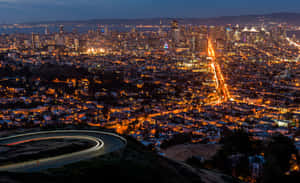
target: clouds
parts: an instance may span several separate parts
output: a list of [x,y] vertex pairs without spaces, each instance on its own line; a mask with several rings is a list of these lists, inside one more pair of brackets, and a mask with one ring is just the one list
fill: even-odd
[[132,18],[155,17],[206,17],[226,15],[253,14],[262,13],[290,11],[296,12],[300,12],[300,0],[285,0],[283,3],[282,0],[183,0],[102,0],[0,0],[0,21],[13,22],[31,21],[50,20],[86,19],[101,18]]

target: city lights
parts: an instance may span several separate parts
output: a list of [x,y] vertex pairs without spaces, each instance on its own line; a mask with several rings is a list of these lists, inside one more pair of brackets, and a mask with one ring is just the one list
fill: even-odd
[[[52,134],[13,138],[14,140],[0,139],[0,171],[6,168],[30,171],[34,170],[39,171],[38,167],[45,169],[80,161],[82,157],[80,152],[88,152],[86,157],[96,158],[101,155],[124,155],[124,161],[114,161],[117,167],[123,168],[118,164],[134,160],[137,154],[139,160],[152,155],[160,162],[168,158],[187,163],[198,171],[199,167],[208,171],[212,169],[244,182],[269,183],[260,181],[273,178],[267,172],[277,172],[284,179],[292,179],[294,175],[300,175],[299,165],[300,135],[300,54],[300,26],[293,21],[300,19],[300,15],[283,15],[225,17],[202,19],[192,18],[130,19],[53,22],[4,25],[0,25],[0,131],[4,136],[16,132],[22,134],[30,130],[41,131],[52,129],[74,130],[74,129],[107,131],[111,134],[91,137],[82,133],[56,135]],[[79,162],[71,171],[84,170]],[[278,19],[278,17],[290,17],[295,16],[291,21]],[[101,159],[86,164],[103,163]],[[104,148],[95,150],[101,143]],[[77,171],[66,175],[78,175]],[[98,164],[94,168],[100,173]],[[124,139],[118,135],[124,135],[128,140]],[[123,152],[126,145],[130,147]],[[104,158],[106,163],[112,162]]]

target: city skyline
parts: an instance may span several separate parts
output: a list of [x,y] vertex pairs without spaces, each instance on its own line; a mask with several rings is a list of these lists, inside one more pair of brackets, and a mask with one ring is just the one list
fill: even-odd
[[300,8],[300,3],[293,0],[280,1],[276,0],[226,0],[188,0],[184,1],[174,0],[42,0],[0,0],[0,182],[21,183],[82,183],[99,182],[164,183],[224,183],[229,182],[244,183],[274,183],[278,182],[299,183],[300,177]]
[[1,23],[19,23],[35,21],[76,20],[99,19],[124,19],[147,18],[161,17],[180,18],[190,18],[188,17],[202,18],[224,16],[233,16],[255,14],[265,14],[279,12],[300,12],[300,2],[293,0],[287,0],[284,5],[278,0],[272,1],[266,0],[262,1],[254,0],[255,1],[246,0],[242,2],[238,2],[235,0],[231,0],[225,1],[215,0],[207,2],[190,0],[186,1],[172,0],[174,1],[166,0],[162,1],[154,0],[147,0],[143,1],[131,0],[126,1],[114,0],[110,1],[104,0],[99,0],[88,2],[80,0],[72,1],[67,0],[59,1],[52,1],[46,0],[41,2],[34,0],[0,0],[0,9]]

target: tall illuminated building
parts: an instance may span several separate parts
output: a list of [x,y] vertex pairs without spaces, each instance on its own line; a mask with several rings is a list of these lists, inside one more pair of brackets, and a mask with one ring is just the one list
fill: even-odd
[[162,20],[160,20],[160,23],[158,31],[158,34],[161,38],[162,36],[163,31],[162,28]]
[[195,51],[196,47],[196,37],[194,35],[191,37],[190,44],[190,49],[193,53]]
[[176,46],[180,41],[180,31],[178,23],[178,21],[174,20],[173,22],[172,20],[171,27],[171,35],[173,46],[176,47]]
[[227,27],[226,30],[226,39],[224,39],[228,42],[231,41],[233,36],[233,32],[231,28],[229,27]]
[[37,49],[41,48],[40,38],[39,34],[36,34],[32,33],[32,47],[33,49]]
[[208,49],[208,42],[207,38],[203,38],[199,37],[201,38],[197,41],[196,50],[197,50],[201,53],[207,54],[206,53]]
[[104,36],[109,36],[109,30],[107,25],[105,25],[103,32],[104,32]]
[[131,33],[136,33],[136,27],[134,25],[131,30]]
[[75,51],[79,51],[79,50],[80,46],[79,48],[80,44],[79,41],[76,37],[74,40],[74,43]]
[[216,40],[216,51],[219,53],[223,52],[224,48],[225,48],[226,42],[224,39],[219,38],[217,39]]
[[60,25],[59,30],[59,34],[64,34],[64,25]]
[[27,49],[30,48],[31,44],[32,45],[30,40],[24,40],[24,44],[23,42],[25,48]]
[[32,31],[31,38],[31,47],[34,48],[35,48],[35,45],[34,40],[35,42],[34,37],[35,35]]
[[241,33],[238,29],[236,30],[235,31],[233,37],[234,41],[240,41],[241,39]]
[[48,26],[46,26],[45,29],[45,35],[49,35],[50,34]]
[[64,46],[64,37],[62,35],[58,34],[56,34],[55,37],[55,42],[56,46]]
[[212,43],[214,44],[217,38],[217,28],[214,26],[210,26],[209,29],[209,37]]

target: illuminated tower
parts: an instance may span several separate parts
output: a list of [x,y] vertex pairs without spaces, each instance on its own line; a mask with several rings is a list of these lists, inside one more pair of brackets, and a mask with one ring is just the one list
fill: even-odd
[[231,28],[229,27],[227,27],[226,30],[226,41],[231,41],[232,39],[232,34],[233,36],[232,32],[233,32]]
[[76,51],[79,51],[79,45],[80,47],[79,42],[79,41],[76,37],[76,39],[74,39],[74,46]]
[[34,37],[34,33],[32,31],[31,40],[31,47],[34,48],[35,48]]
[[234,41],[240,41],[241,39],[241,32],[238,30],[237,29],[234,33],[233,37]]
[[193,35],[190,41],[191,48],[189,49],[193,52],[194,52],[196,48],[196,39],[195,35]]
[[64,34],[64,25],[60,25],[59,32],[59,34]]
[[160,20],[160,23],[158,33],[161,38],[162,35],[162,20]]
[[36,34],[32,33],[32,48],[36,49],[37,48],[41,48],[40,38],[39,34]]
[[48,25],[45,29],[45,35],[49,35],[49,30]]
[[211,39],[212,44],[214,44],[216,40],[217,36],[217,28],[214,26],[210,26],[209,29],[209,35],[208,33],[209,37],[210,41]]
[[180,31],[178,23],[178,21],[174,20],[173,22],[172,20],[171,27],[171,34],[173,45],[175,46],[179,43],[180,39]]

